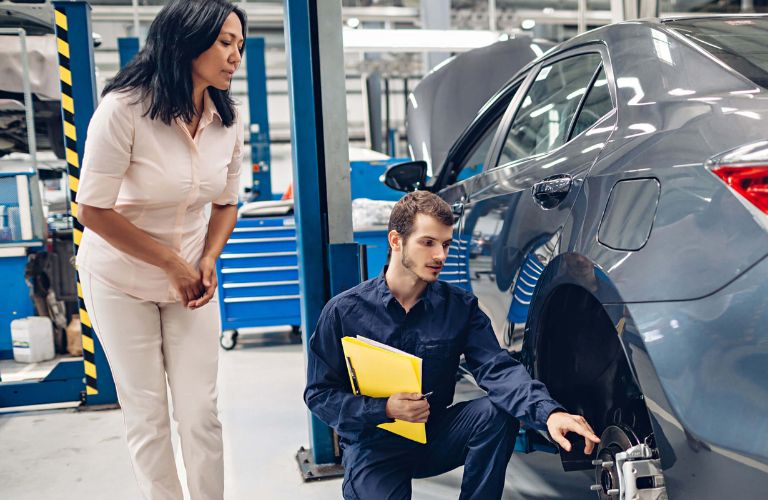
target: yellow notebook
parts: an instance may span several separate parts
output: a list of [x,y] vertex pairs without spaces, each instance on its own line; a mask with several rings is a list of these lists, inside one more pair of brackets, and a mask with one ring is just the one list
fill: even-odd
[[[397,393],[421,393],[422,362],[420,358],[364,337],[342,337],[342,345],[354,394],[362,394],[370,397],[385,398]],[[381,423],[378,427],[426,445],[426,432],[424,423],[413,423],[395,419],[394,423]]]

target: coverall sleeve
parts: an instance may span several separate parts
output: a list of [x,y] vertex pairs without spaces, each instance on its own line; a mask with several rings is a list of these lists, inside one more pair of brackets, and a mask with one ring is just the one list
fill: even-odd
[[485,390],[493,403],[528,426],[538,430],[546,430],[546,422],[550,414],[556,410],[563,410],[562,405],[553,400],[542,382],[532,379],[521,363],[512,357],[509,351],[500,347],[493,331],[490,319],[478,306],[477,298],[473,297],[466,331],[467,339],[465,350],[465,358],[469,368],[480,387]]
[[353,395],[341,344],[342,331],[340,313],[333,303],[328,303],[322,312],[316,328],[309,341],[308,355],[307,384],[304,393],[305,402],[314,415],[333,428],[343,437],[351,437],[350,433],[359,432],[368,427],[391,421],[386,414],[386,398],[375,398]]

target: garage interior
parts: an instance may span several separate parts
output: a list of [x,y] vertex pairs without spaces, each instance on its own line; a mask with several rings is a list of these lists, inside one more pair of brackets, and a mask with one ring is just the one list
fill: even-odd
[[[387,261],[387,222],[392,206],[406,193],[383,181],[391,167],[416,160],[430,161],[430,152],[415,150],[412,138],[417,89],[467,53],[518,40],[534,46],[533,52],[498,76],[470,111],[454,118],[442,109],[444,121],[457,120],[451,136],[432,137],[433,147],[442,144],[443,158],[487,100],[523,67],[559,44],[596,28],[648,18],[676,18],[768,13],[768,1],[741,0],[237,0],[248,17],[245,59],[233,78],[230,91],[244,124],[245,152],[241,171],[237,226],[218,264],[221,320],[218,403],[224,441],[225,499],[340,498],[342,480],[337,435],[309,412],[301,396],[306,383],[307,343],[323,305],[334,295],[380,273]],[[127,453],[124,423],[107,362],[83,309],[74,259],[83,228],[72,214],[73,163],[82,152],[82,139],[68,143],[67,99],[75,104],[72,125],[81,138],[104,86],[143,46],[149,27],[166,1],[160,0],[23,1],[0,0],[0,69],[0,176],[0,498],[11,500],[103,498],[130,500],[141,498]],[[505,499],[595,499],[619,499],[616,492],[601,497],[599,463],[568,472],[555,444],[522,432],[506,473]],[[433,478],[413,480],[413,499],[458,498],[463,468]],[[604,346],[596,339],[586,347],[611,353],[599,376],[633,379],[635,369],[626,364],[620,340]],[[491,318],[501,345],[516,353],[522,350],[526,307],[521,320]],[[25,317],[48,318],[42,351],[31,357],[19,330]],[[61,84],[61,28],[55,10],[67,13],[71,82]],[[456,402],[484,396],[467,369],[457,373]],[[456,284],[482,281],[495,291],[490,265],[463,277],[447,272],[440,278]],[[615,327],[614,316],[600,312],[572,328],[585,332],[595,325]],[[255,254],[265,255],[263,266],[275,272],[267,278],[247,270]],[[546,324],[559,331],[564,345],[571,324],[562,324],[554,307]],[[173,431],[174,451],[185,497],[189,499],[178,438]],[[752,470],[768,478],[764,456],[745,454]],[[571,352],[548,345],[554,359],[568,366]],[[487,256],[479,239],[468,258]],[[580,296],[579,311],[601,306]],[[539,241],[539,248],[557,251],[553,241]],[[653,426],[660,411],[640,425],[643,429]],[[690,435],[690,447],[710,445]],[[755,333],[756,343],[764,353],[766,339]],[[474,84],[454,79],[455,91]],[[537,277],[544,271],[526,260]],[[668,498],[664,496],[637,496],[642,500]],[[439,166],[435,156],[427,175]]]

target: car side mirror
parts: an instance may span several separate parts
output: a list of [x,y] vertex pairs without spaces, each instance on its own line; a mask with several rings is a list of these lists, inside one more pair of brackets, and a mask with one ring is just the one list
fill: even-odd
[[388,168],[383,176],[383,182],[389,187],[398,191],[409,192],[414,191],[424,186],[426,181],[427,163],[422,160],[418,160],[393,165]]

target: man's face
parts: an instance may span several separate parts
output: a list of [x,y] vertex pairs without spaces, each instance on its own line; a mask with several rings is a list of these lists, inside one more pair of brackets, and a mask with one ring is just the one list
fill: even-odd
[[412,232],[406,241],[402,241],[401,262],[403,268],[425,282],[433,282],[437,280],[448,253],[448,248],[451,242],[453,230],[452,226],[446,226],[433,217],[423,214],[417,214]]

